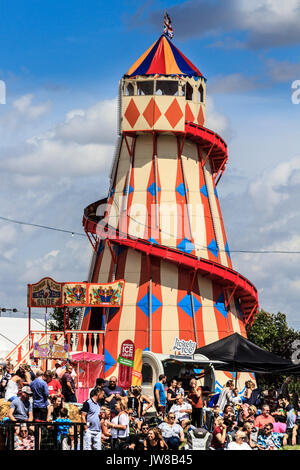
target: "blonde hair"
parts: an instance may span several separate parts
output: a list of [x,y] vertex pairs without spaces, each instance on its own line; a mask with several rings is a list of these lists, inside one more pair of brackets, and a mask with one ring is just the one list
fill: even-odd
[[123,411],[127,412],[128,409],[126,401],[124,399],[120,399],[116,401],[120,404],[120,410]]
[[246,433],[244,431],[240,430],[238,430],[235,435],[235,440],[240,439],[244,439],[246,437]]
[[254,405],[250,405],[248,409],[248,413],[249,415],[249,411],[253,411],[253,414],[257,415],[257,409]]

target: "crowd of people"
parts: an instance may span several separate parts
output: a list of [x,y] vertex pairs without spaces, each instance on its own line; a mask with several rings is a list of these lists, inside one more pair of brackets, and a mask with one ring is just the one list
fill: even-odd
[[262,392],[251,379],[245,383],[244,391],[240,394],[233,380],[228,380],[220,393],[214,393],[201,385],[196,375],[189,377],[188,381],[173,377],[169,380],[165,375],[160,375],[153,391],[153,397],[145,396],[140,386],[132,386],[126,391],[118,385],[117,377],[111,376],[108,381],[98,377],[88,399],[81,405],[77,403],[75,381],[75,372],[71,363],[63,365],[57,363],[54,369],[43,371],[28,365],[22,365],[15,371],[11,363],[7,362],[0,376],[0,389],[1,397],[9,406],[6,416],[2,418],[1,424],[16,423],[14,434],[14,450],[34,450],[35,442],[32,430],[35,422],[56,423],[58,447],[64,450],[74,449],[76,426],[71,426],[72,422],[69,416],[68,404],[76,404],[83,428],[83,450],[134,450],[141,451],[166,450],[175,451],[183,449],[200,450],[276,450],[288,445],[300,445],[300,401],[295,394],[290,393],[290,380],[289,376],[279,389],[272,388]]

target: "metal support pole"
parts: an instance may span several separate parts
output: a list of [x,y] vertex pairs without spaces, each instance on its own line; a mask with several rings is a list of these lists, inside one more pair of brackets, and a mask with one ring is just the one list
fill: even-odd
[[198,342],[197,331],[195,315],[194,304],[193,293],[191,292],[190,294],[191,304],[193,320],[194,334],[196,344],[198,347]]
[[150,277],[149,282],[149,349],[151,352],[152,348],[152,280]]

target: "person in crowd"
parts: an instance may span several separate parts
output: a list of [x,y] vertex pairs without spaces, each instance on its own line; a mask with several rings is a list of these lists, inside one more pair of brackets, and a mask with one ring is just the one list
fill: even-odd
[[271,415],[277,408],[278,404],[278,398],[277,393],[275,387],[271,387],[269,390],[268,397],[268,403],[269,403]]
[[114,417],[117,413],[118,415],[116,408],[116,402],[124,397],[126,397],[126,394],[122,387],[118,386],[117,382],[117,378],[115,376],[111,376],[109,379],[108,386],[103,386],[105,400],[105,404],[109,407],[111,412],[111,416]]
[[141,428],[140,432],[135,435],[131,440],[130,442],[129,449],[135,450],[138,451],[144,451],[145,441],[147,439],[149,430],[149,426],[147,422],[143,422],[141,426]]
[[104,396],[104,391],[97,387],[92,390],[90,394],[90,398],[84,402],[81,412],[82,422],[85,423],[84,431],[84,450],[101,450],[101,431],[100,416],[101,408],[99,404],[99,400]]
[[240,430],[238,430],[235,435],[235,440],[229,443],[226,449],[227,450],[252,450],[252,449],[249,444],[245,441],[246,439],[246,433]]
[[[110,412],[109,408],[102,406],[101,408],[100,415],[101,435],[101,439],[102,449],[109,449],[110,447],[111,437],[112,437],[107,423],[109,422],[110,416]],[[99,404],[99,399],[98,402]]]
[[240,395],[239,394],[238,388],[234,388],[233,391],[233,395],[231,399],[231,402],[233,406],[241,405],[242,403],[242,399]]
[[253,389],[255,388],[255,384],[250,380],[249,380],[245,382],[245,389],[243,395],[243,402],[247,404],[249,404],[250,399],[252,394]]
[[219,407],[221,412],[222,411],[223,411],[226,405],[231,403],[231,399],[233,398],[233,394],[234,384],[233,380],[229,380],[223,388],[220,394],[217,404]]
[[290,398],[290,389],[289,391],[290,384],[292,380],[292,377],[288,376],[284,381],[279,392],[279,398],[284,398],[288,400],[289,402]]
[[29,435],[29,432],[26,424],[20,424],[19,434],[15,436],[14,446],[14,450],[20,451],[23,450],[30,451],[34,450],[34,437],[33,435]]
[[282,440],[285,436],[282,434],[277,433],[273,432],[273,425],[270,421],[269,423],[265,424],[262,429],[258,437],[258,449],[261,450],[277,450],[281,448],[282,446]]
[[49,396],[50,402],[50,406],[48,406],[47,422],[48,421],[55,421],[60,415],[60,411],[64,408],[64,404],[63,397],[60,395],[51,395]]
[[7,382],[4,397],[5,401],[11,401],[18,396],[19,392],[23,386],[23,382],[20,376],[14,373],[13,369],[10,369],[11,377]]
[[34,371],[33,371],[31,366],[28,364],[25,365],[25,370],[29,373],[30,377],[30,381],[33,381],[36,377]]
[[146,438],[144,440],[144,450],[147,451],[161,451],[168,450],[168,446],[164,438],[163,437],[159,428],[153,428],[148,431]]
[[212,435],[212,440],[211,445],[212,449],[217,450],[224,450],[226,442],[226,433],[227,429],[223,419],[220,415],[215,419],[215,423]]
[[184,433],[182,427],[176,422],[176,418],[175,413],[169,412],[165,421],[161,423],[158,427],[161,431],[163,437],[169,449],[174,450],[178,450],[180,445],[184,440]]
[[176,422],[180,424],[182,426],[184,422],[188,421],[188,423],[191,419],[192,411],[192,407],[190,403],[184,401],[183,395],[179,395],[177,399],[175,404],[173,404],[170,410],[170,412],[175,414],[176,420]]
[[166,408],[166,399],[165,384],[167,380],[166,375],[162,374],[160,375],[159,376],[159,381],[155,384],[154,389],[154,394],[155,406],[157,411],[160,416],[165,416]]
[[0,386],[0,398],[4,398],[5,396],[6,389],[8,382],[11,378],[14,372],[14,369],[12,364],[4,362],[2,369],[1,381]]
[[104,379],[99,377],[99,378],[96,379],[95,387],[98,387],[102,389],[106,386],[108,386],[108,381]]
[[175,405],[178,396],[177,389],[177,380],[173,378],[170,382],[169,388],[167,390],[167,410],[168,412],[174,403]]
[[8,418],[12,421],[25,422],[29,421],[33,421],[33,408],[30,399],[31,395],[32,397],[32,392],[29,386],[24,386],[21,390],[21,395],[15,398],[11,403],[8,413]]
[[114,406],[116,413],[112,418],[110,423],[108,423],[112,437],[112,450],[120,450],[125,449],[128,444],[129,446],[129,417],[127,411],[127,405],[124,399],[118,397]]
[[55,395],[56,396],[61,396],[61,394],[62,386],[60,382],[56,377],[55,379],[55,374],[51,371],[49,370],[45,372],[45,378],[48,386],[49,394],[50,397]]
[[[269,405],[266,404],[262,406],[262,413],[258,416],[256,418],[254,424],[256,428],[261,429],[265,427],[265,425],[272,423],[272,425],[275,421],[274,417],[270,415],[270,409]],[[272,428],[273,430],[273,425]]]
[[73,366],[69,363],[66,366],[66,372],[62,375],[61,379],[61,383],[62,389],[61,391],[64,397],[65,402],[68,403],[76,403],[77,401],[75,390],[76,390],[75,383],[74,379],[72,375]]
[[47,421],[48,412],[49,400],[48,402],[49,394],[48,386],[44,378],[43,380],[44,375],[43,371],[37,369],[36,374],[36,379],[31,382],[30,386],[33,396],[33,416],[35,420]]
[[[133,417],[140,420],[144,417],[151,406],[153,406],[153,400],[146,396],[142,394],[142,388],[139,386],[131,386],[128,391],[127,397],[126,397],[128,409],[132,409],[133,413]],[[144,403],[147,405],[144,407]]]
[[288,445],[292,445],[292,441],[293,431],[296,421],[296,414],[294,411],[293,407],[290,403],[288,398],[284,397],[282,397],[279,401],[280,405],[283,409],[286,415],[286,430],[285,432],[287,436],[287,443]]
[[182,379],[178,378],[177,381],[177,396],[179,395],[183,397],[185,396],[185,392],[184,392]]
[[31,381],[31,376],[27,369],[25,364],[21,364],[17,370],[16,373],[22,380],[23,386],[30,385]]
[[244,406],[243,408],[242,415],[242,419],[243,423],[251,422],[254,426],[254,424],[257,414],[257,408],[253,405],[249,405],[251,406]]
[[70,427],[71,426],[67,423],[72,423],[68,416],[68,412],[67,408],[62,408],[59,413],[59,417],[54,420],[55,423],[59,423],[59,425],[57,428],[57,439],[60,444],[62,444],[63,439],[66,439],[69,433]]
[[247,423],[245,423],[242,429],[245,433],[245,441],[251,448],[252,449],[256,449],[257,447],[257,443],[258,433],[256,429],[255,427],[254,429],[253,423],[249,422]]
[[203,415],[202,387],[201,389],[201,387],[197,385],[197,382],[195,378],[192,378],[189,384],[189,388],[187,398],[188,402],[191,404],[192,408],[192,424],[196,427],[202,427]]

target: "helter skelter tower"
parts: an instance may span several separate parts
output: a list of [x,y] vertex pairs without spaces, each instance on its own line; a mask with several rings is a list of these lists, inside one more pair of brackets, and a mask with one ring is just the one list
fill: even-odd
[[[129,339],[139,348],[157,353],[171,354],[175,338],[196,341],[198,348],[236,332],[246,336],[245,325],[252,322],[258,307],[257,290],[245,277],[233,270],[216,187],[223,173],[228,159],[226,142],[215,132],[204,127],[206,102],[206,81],[202,74],[174,45],[166,35],[162,35],[130,68],[120,82],[120,127],[117,149],[112,167],[109,193],[107,199],[96,202],[85,209],[83,224],[94,247],[88,282],[108,283],[120,279],[126,280],[122,306],[118,309],[107,309],[106,320],[105,349],[106,377],[117,373],[117,361],[122,341]],[[82,322],[82,329],[97,329],[100,320],[98,309],[87,309]]]

